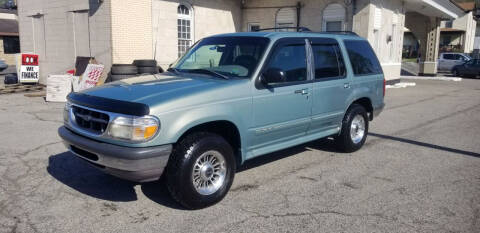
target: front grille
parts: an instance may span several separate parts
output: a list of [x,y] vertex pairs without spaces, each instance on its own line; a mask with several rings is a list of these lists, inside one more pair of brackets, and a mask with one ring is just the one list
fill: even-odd
[[78,127],[93,133],[98,134],[103,134],[107,128],[109,120],[109,115],[104,113],[76,106],[72,106],[72,110],[75,117],[75,122]]

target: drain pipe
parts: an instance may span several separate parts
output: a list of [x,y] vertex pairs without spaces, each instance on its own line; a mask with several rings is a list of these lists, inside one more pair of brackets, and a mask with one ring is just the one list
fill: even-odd
[[352,3],[353,4],[352,9],[353,7],[352,12],[352,19],[354,14],[355,16],[357,9],[357,1],[355,0],[353,0]]
[[298,31],[300,27],[301,11],[301,2],[297,2],[296,8],[297,12],[297,31]]

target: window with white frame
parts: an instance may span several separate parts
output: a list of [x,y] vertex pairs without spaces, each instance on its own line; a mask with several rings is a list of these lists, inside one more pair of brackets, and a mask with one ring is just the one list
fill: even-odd
[[259,23],[248,23],[248,31],[250,32],[254,32],[260,30],[260,26]]
[[329,5],[324,9],[323,14],[323,31],[341,31],[345,30],[344,25],[345,24],[346,10],[341,4],[334,3]]
[[193,29],[193,12],[191,7],[184,5],[186,4],[182,4],[178,6],[177,11],[178,18],[177,19],[178,44],[178,57],[179,57],[183,56],[192,44],[193,38],[192,27]]

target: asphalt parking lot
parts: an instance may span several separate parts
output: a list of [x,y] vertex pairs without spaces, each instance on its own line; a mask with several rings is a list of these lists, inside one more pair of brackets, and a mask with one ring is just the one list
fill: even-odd
[[414,87],[387,90],[386,110],[371,123],[369,137],[364,149],[352,154],[344,154],[336,151],[329,140],[319,140],[253,160],[241,167],[230,192],[222,202],[210,208],[196,211],[184,210],[170,198],[162,181],[139,185],[121,180],[99,172],[67,152],[57,135],[57,129],[62,123],[62,104],[45,102],[42,98],[28,98],[20,94],[0,95],[0,232],[480,232],[480,80],[465,79],[461,82],[445,81],[413,81],[418,84]]

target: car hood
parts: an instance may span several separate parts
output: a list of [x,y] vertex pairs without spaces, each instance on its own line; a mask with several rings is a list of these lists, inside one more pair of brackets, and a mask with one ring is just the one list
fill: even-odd
[[[83,94],[111,99],[133,102],[142,103],[151,107],[168,101],[174,99],[178,99],[182,97],[196,95],[217,89],[223,89],[236,83],[240,80],[225,80],[214,78],[210,78],[204,75],[197,75],[193,76],[187,75],[183,76],[163,74],[161,75],[149,75],[136,77],[110,83],[100,86],[82,91]],[[208,95],[212,98],[212,93]]]

